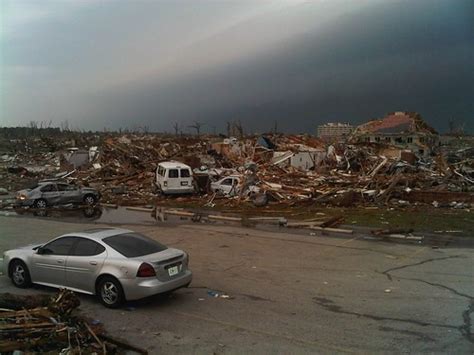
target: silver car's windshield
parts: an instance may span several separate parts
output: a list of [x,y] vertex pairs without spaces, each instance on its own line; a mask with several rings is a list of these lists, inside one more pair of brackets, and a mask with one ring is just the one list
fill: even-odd
[[159,252],[167,249],[167,247],[163,245],[158,242],[138,233],[126,233],[122,234],[109,237],[103,239],[104,242],[111,247],[121,254],[125,256],[130,258],[147,255]]

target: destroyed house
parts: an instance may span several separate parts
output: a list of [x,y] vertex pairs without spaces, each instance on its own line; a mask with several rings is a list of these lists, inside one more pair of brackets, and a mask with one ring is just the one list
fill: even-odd
[[389,146],[400,149],[409,150],[421,156],[428,156],[439,143],[439,137],[437,132],[425,122],[418,113],[410,112],[394,112],[381,119],[370,121],[357,127],[352,136],[351,141],[355,143],[372,143]]

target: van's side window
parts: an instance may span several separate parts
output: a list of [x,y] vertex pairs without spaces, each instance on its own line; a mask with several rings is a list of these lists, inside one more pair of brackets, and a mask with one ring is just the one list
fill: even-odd
[[168,172],[168,177],[171,178],[177,178],[179,177],[178,173],[178,169],[169,169]]
[[190,177],[190,173],[189,169],[181,169],[180,172],[182,178],[186,178]]

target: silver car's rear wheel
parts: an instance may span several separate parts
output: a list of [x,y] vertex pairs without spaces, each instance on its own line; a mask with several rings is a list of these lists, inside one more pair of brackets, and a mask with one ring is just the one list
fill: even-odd
[[119,306],[124,300],[123,291],[121,286],[119,282],[115,279],[111,277],[107,277],[102,279],[99,283],[98,288],[98,295],[101,302],[103,304],[107,307],[111,308],[115,308]]
[[31,281],[28,269],[24,263],[22,261],[18,260],[13,260],[10,268],[11,272],[11,279],[13,283],[16,287],[23,288],[30,286],[31,282]]

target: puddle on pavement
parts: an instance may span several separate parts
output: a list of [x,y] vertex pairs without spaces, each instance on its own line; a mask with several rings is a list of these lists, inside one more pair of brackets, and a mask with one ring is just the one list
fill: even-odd
[[[6,210],[0,211],[0,215],[12,217],[34,217],[72,223],[100,223],[114,225],[163,225],[172,226],[186,224],[244,226],[242,227],[254,228],[265,231],[278,233],[284,232],[307,236],[308,234],[313,235],[316,240],[324,235],[315,235],[304,229],[289,229],[273,224],[269,224],[251,223],[247,220],[239,221],[210,220],[206,218],[206,213],[200,213],[196,211],[198,218],[168,214],[161,214],[162,220],[157,219],[156,214],[151,212],[130,210],[125,207],[111,208],[97,206],[92,207],[74,208],[54,208],[43,210],[30,209],[10,210]],[[420,245],[444,248],[447,247],[463,247],[474,248],[474,238],[470,238],[454,236],[435,236],[425,235],[422,243],[414,243]],[[393,244],[405,244],[408,242],[398,241],[384,241]],[[369,240],[363,234],[356,237],[361,240]],[[342,236],[330,235],[330,237],[337,238],[348,238]],[[213,215],[219,215],[219,212],[212,212]],[[380,242],[380,240],[374,240],[374,242]]]
[[[114,224],[147,225],[168,224],[175,225],[177,224],[194,223],[191,217],[180,216],[169,214],[162,215],[162,220],[157,220],[155,213],[150,212],[129,210],[125,207],[110,208],[99,206],[94,207],[72,208],[52,208],[37,210],[39,209],[21,209],[0,211],[2,216],[17,217],[35,217],[73,223],[93,223]],[[198,224],[241,225],[241,222],[234,222],[210,221],[205,218],[201,218]]]

